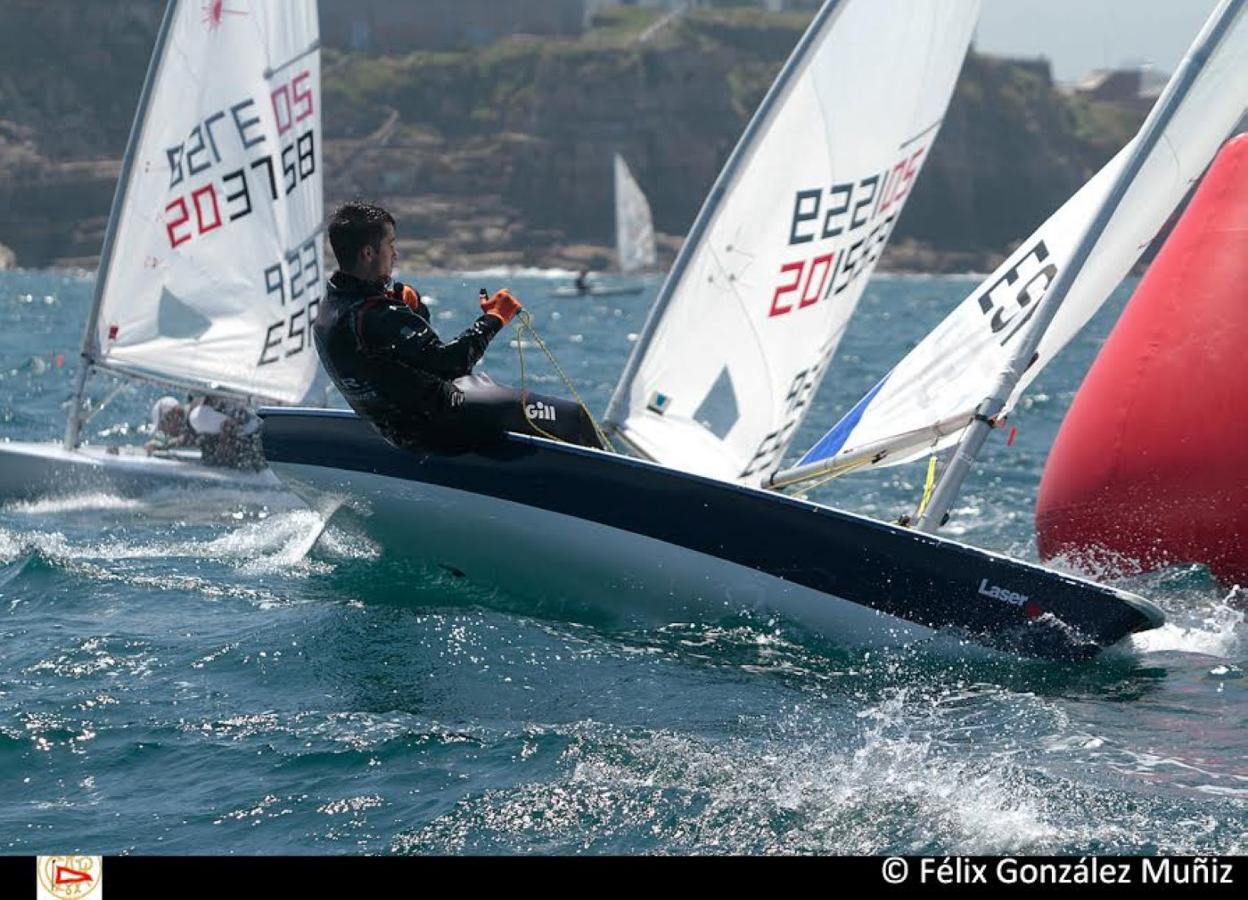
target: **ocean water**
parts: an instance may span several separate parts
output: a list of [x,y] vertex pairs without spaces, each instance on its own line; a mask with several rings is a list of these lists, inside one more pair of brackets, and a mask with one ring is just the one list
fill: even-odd
[[[863,653],[800,639],[783,621],[671,622],[631,631],[560,619],[499,592],[400,567],[350,526],[328,525],[286,493],[162,491],[139,500],[94,493],[0,506],[0,852],[217,853],[731,854],[1244,852],[1248,813],[1248,701],[1243,598],[1197,568],[1170,570],[1123,582],[1163,606],[1171,623],[1083,665],[961,659],[922,650]],[[60,435],[93,277],[79,272],[0,272],[0,439],[54,439]],[[1020,431],[1012,448],[995,435],[961,498],[951,531],[968,542],[1034,560],[1031,513],[1046,452],[1080,379],[1128,293],[1129,285],[1036,383],[1014,420]],[[658,285],[639,298],[552,299],[552,277],[484,273],[460,278],[412,279],[436,299],[435,325],[452,333],[474,318],[476,289],[511,285],[592,409],[602,410]],[[808,444],[974,285],[974,278],[895,278],[873,282],[795,447]],[[842,479],[817,490],[815,499],[874,516],[894,517],[917,503],[922,466]],[[137,442],[154,390],[128,387],[90,426],[92,441]],[[511,330],[491,348],[484,366],[499,381],[520,377]],[[533,387],[559,393],[559,381],[530,346],[525,367]]]

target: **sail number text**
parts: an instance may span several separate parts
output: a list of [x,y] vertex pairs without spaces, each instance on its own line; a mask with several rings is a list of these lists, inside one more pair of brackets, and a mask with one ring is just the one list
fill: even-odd
[[[208,116],[191,129],[185,141],[165,150],[170,176],[169,190],[182,189],[165,207],[165,227],[171,249],[251,214],[259,200],[281,201],[317,171],[314,121],[299,129],[315,112],[310,72],[305,70],[272,91],[269,98],[279,138],[285,142],[274,152],[258,155],[268,141],[255,100],[250,97]],[[192,187],[188,183],[211,171],[213,177]],[[238,167],[222,172],[232,164]]]
[[301,353],[312,345],[311,326],[315,321],[321,300],[322,282],[321,244],[319,232],[296,249],[286,253],[284,258],[265,268],[263,276],[268,296],[278,296],[283,315],[268,326],[265,332],[258,363],[261,367]]
[[[788,238],[789,247],[809,243],[823,244],[822,252],[782,264],[779,272],[780,282],[772,294],[768,316],[772,318],[786,315],[843,292],[874,265],[895,223],[899,212],[919,170],[926,148],[921,147],[910,152],[888,169],[855,182],[836,183],[829,188],[804,189],[796,191]],[[837,242],[831,248],[825,246],[828,241]]]

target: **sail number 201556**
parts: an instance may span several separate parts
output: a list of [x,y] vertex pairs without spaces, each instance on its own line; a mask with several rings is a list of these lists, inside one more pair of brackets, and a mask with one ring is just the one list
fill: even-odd
[[822,252],[782,264],[780,271],[781,280],[772,295],[768,316],[773,318],[815,305],[822,299],[842,293],[875,263],[892,229],[899,211],[919,169],[926,148],[922,147],[909,152],[891,167],[855,182],[836,183],[829,188],[800,189],[795,194],[787,245],[819,244]]

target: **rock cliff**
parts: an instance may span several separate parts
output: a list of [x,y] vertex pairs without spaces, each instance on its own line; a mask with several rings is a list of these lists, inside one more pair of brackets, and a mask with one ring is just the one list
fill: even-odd
[[[446,269],[502,264],[604,267],[611,262],[611,158],[622,152],[650,199],[665,254],[670,258],[751,113],[806,24],[807,16],[739,10],[697,13],[654,32],[652,13],[626,8],[602,19],[581,38],[511,38],[477,50],[371,57],[327,48],[323,61],[327,205],[358,196],[386,203],[400,215],[407,263]],[[11,0],[0,8],[0,239],[12,248],[20,265],[87,264],[97,255],[122,151],[158,21],[159,4],[150,0],[84,4],[62,0]],[[1118,148],[1139,123],[1139,112],[1072,100],[1054,89],[1046,64],[970,56],[939,139],[884,261],[889,267],[934,270],[984,269],[1063,201]]]

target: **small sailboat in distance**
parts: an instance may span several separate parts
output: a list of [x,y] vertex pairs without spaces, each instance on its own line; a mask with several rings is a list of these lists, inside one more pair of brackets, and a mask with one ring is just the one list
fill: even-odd
[[620,272],[626,275],[631,275],[654,268],[657,262],[656,244],[650,204],[621,154],[615,153],[613,166],[614,170],[617,259]]
[[[622,275],[632,276],[654,268],[657,262],[656,242],[649,203],[621,154],[617,152],[613,161],[616,250],[619,271]],[[630,283],[601,284],[592,282],[588,272],[582,271],[572,286],[556,288],[552,293],[559,297],[589,296],[594,297],[619,296],[641,294],[645,285]]]
[[0,442],[0,497],[12,499],[91,486],[137,493],[158,484],[279,483],[270,472],[248,473],[203,465],[193,453],[159,459],[136,447],[104,448],[82,443],[91,413],[86,387],[92,373],[248,403],[298,403],[304,400],[319,368],[310,330],[322,295],[324,278],[319,29],[316,0],[232,2],[229,6],[170,0],[164,15],[130,135],[110,215],[85,332],[81,360],[63,443]]

